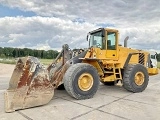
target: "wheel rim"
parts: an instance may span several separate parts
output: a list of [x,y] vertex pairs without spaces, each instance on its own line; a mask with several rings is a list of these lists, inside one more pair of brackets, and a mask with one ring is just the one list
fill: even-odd
[[144,83],[144,74],[141,72],[137,72],[135,75],[135,81],[136,85],[140,86],[141,85]]
[[90,88],[91,90],[91,88],[93,85],[93,77],[88,73],[84,73],[79,77],[78,82],[78,84],[79,88],[83,91],[88,91]]

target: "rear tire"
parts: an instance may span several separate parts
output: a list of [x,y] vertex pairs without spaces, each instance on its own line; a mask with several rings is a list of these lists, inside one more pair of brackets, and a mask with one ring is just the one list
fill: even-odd
[[147,85],[148,85],[149,77],[147,70],[143,65],[139,64],[129,64],[124,71],[123,83],[123,87],[127,90],[135,93],[140,92],[141,92],[146,89]]
[[66,72],[63,79],[65,88],[68,93],[68,94],[77,99],[87,99],[92,98],[97,91],[98,90],[99,82],[99,76],[97,71],[92,65],[85,63],[78,63],[73,65],[66,71]]

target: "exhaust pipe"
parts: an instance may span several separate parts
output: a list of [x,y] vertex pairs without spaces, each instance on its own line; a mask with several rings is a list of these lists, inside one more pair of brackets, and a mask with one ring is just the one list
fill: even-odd
[[129,36],[127,36],[124,40],[124,47],[127,47],[127,42],[129,38]]

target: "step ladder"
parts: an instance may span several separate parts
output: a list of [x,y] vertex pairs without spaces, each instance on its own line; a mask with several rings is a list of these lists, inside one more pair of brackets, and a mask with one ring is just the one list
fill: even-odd
[[113,65],[113,69],[109,71],[105,71],[104,73],[106,74],[110,74],[115,76],[116,79],[122,79],[121,70],[120,68],[116,68],[114,63]]
[[122,79],[121,70],[120,68],[113,68],[113,70],[115,74],[114,74],[116,79]]

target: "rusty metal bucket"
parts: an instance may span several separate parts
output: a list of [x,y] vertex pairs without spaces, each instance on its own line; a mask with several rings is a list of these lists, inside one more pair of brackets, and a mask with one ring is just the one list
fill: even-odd
[[8,112],[12,112],[16,110],[28,108],[42,105],[47,104],[52,98],[54,94],[54,87],[51,83],[49,79],[48,70],[43,67],[43,65],[41,65],[38,59],[34,57],[28,56],[30,57],[19,58],[16,65],[10,80],[9,87],[6,91],[5,94],[5,111]]

